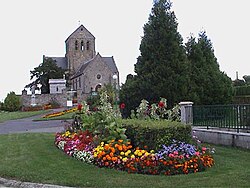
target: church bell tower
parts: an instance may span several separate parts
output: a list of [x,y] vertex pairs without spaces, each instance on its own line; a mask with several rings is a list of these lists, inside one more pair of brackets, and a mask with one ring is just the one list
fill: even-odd
[[68,67],[70,75],[73,75],[82,64],[90,60],[95,57],[96,54],[95,49],[95,37],[82,25],[81,25],[67,38],[65,42],[66,46],[66,52],[65,56],[67,59],[68,63]]

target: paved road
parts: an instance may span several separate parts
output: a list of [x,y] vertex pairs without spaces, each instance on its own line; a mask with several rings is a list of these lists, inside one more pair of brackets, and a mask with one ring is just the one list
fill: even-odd
[[65,121],[58,120],[44,121],[34,121],[32,120],[41,117],[41,115],[37,115],[39,116],[33,116],[33,117],[15,120],[5,121],[7,122],[0,123],[0,134],[20,133],[31,132],[54,132],[54,133],[63,131],[64,127],[67,123],[65,123]]

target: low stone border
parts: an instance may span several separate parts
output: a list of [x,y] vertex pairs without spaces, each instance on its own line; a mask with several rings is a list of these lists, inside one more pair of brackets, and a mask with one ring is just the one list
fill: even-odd
[[192,130],[195,131],[194,135],[198,137],[198,139],[202,141],[203,142],[214,144],[224,145],[228,146],[237,147],[248,149],[250,149],[250,133],[239,133],[235,132],[227,131],[220,130],[208,129],[193,127]]
[[46,184],[37,183],[25,182],[18,181],[14,180],[10,180],[3,178],[0,177],[0,187],[2,187],[2,185],[7,186],[5,187],[10,187],[15,188],[13,187],[24,188],[72,188],[74,187],[69,187],[56,185]]

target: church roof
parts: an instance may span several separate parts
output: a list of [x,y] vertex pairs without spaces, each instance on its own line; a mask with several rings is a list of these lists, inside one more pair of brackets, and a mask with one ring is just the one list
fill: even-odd
[[65,44],[67,42],[69,38],[70,38],[75,34],[82,31],[86,33],[86,35],[87,33],[89,37],[94,38],[96,38],[82,25],[80,25],[69,37],[65,40]]
[[98,53],[95,57],[88,61],[82,64],[80,67],[72,77],[71,79],[75,78],[81,75],[90,63],[94,61],[98,56],[102,59],[104,63],[108,65],[108,66],[112,71],[114,73],[118,73],[118,70],[113,57],[114,56],[110,57],[103,57]]
[[112,72],[116,73],[114,72],[118,72],[118,70],[114,60],[113,56],[111,57],[102,57],[102,58],[104,61],[109,67],[112,71]]

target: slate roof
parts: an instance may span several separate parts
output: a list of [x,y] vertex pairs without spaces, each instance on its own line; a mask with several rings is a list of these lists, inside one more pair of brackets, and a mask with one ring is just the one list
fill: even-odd
[[[118,73],[118,70],[114,60],[113,56],[111,57],[101,57],[104,62],[105,63],[107,64],[110,69],[111,69],[113,73]],[[95,60],[94,59],[99,55],[100,56],[99,52],[95,57],[88,61],[82,64],[78,70],[76,72],[71,78],[72,79],[77,77],[80,76],[91,62]]]
[[116,71],[118,74],[118,70],[114,60],[113,56],[111,57],[102,57],[102,58],[104,61],[109,67],[112,71],[113,72],[115,73]]

